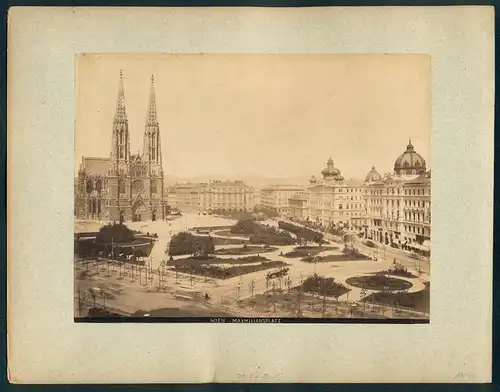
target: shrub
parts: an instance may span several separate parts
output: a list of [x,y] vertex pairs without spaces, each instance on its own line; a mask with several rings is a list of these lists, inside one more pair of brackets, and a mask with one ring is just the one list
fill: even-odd
[[318,243],[318,244],[322,243],[323,239],[323,234],[319,232],[303,227],[294,225],[290,223],[282,221],[278,221],[278,225],[280,229],[286,230],[294,234],[299,238],[303,238],[308,241],[312,241]]
[[350,291],[346,286],[340,283],[335,282],[335,278],[327,278],[316,275],[316,274],[307,278],[302,285],[302,289],[306,292],[314,292],[319,293],[323,295],[336,297]]
[[290,245],[295,243],[294,239],[287,231],[280,231],[272,227],[260,225],[253,219],[245,219],[237,222],[231,229],[231,233],[236,234],[249,235],[249,242],[252,244],[263,244],[267,246],[274,245]]
[[213,238],[209,237],[196,237],[190,233],[182,232],[172,236],[169,247],[169,255],[176,255],[204,253],[213,253],[215,249]]
[[96,236],[96,242],[109,242],[113,241],[118,243],[125,242],[129,242],[133,241],[135,237],[133,231],[123,224],[117,223],[113,223],[104,226],[100,228],[99,232]]

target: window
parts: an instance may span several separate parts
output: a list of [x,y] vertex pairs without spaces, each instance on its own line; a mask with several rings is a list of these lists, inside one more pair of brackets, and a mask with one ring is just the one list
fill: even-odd
[[339,204],[339,209],[343,209],[343,205],[341,204]]
[[93,190],[93,184],[92,180],[88,180],[87,183],[86,191],[87,189],[87,194],[90,194]]
[[125,192],[125,185],[124,181],[120,181],[119,184],[119,192],[120,194],[124,194]]

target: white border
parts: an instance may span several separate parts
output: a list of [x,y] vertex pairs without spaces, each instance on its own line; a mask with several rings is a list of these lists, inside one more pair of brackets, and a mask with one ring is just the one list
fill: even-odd
[[[20,7],[9,10],[8,81],[8,224],[8,289],[9,377],[13,382],[228,382],[488,382],[491,376],[491,303],[493,167],[493,18],[492,7],[413,7],[267,9],[41,8]],[[73,324],[73,274],[73,187],[74,55],[81,52],[274,53],[424,53],[432,55],[433,89],[432,125],[433,245],[431,320],[430,325],[292,325],[152,324],[98,325]]]

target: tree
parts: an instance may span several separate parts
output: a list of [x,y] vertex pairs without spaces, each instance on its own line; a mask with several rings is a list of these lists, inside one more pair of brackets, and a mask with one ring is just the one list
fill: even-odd
[[318,244],[318,246],[321,246],[322,242],[323,244],[323,239],[322,235],[315,235],[313,239],[314,242]]
[[135,237],[133,231],[123,224],[117,223],[113,223],[104,226],[100,228],[99,232],[96,236],[96,242],[107,243],[111,243],[112,241],[120,243],[133,241]]

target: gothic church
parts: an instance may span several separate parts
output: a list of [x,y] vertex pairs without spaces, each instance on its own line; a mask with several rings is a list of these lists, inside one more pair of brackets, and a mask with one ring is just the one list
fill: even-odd
[[75,193],[75,214],[77,219],[88,220],[98,220],[122,222],[127,221],[159,220],[165,218],[165,203],[160,131],[157,119],[154,84],[154,76],[151,77],[148,111],[143,140],[143,154],[131,154],[129,129],[125,104],[122,70],[121,70],[116,108],[113,124],[110,154],[110,158],[83,157],[79,168]]

